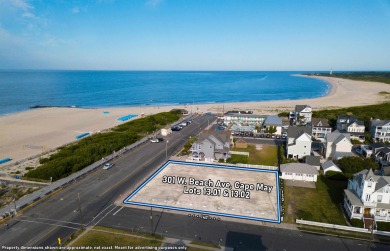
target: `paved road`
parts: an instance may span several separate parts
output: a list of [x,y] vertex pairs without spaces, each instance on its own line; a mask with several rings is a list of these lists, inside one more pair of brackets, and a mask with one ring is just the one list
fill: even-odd
[[[242,250],[341,250],[366,251],[369,244],[367,241],[362,241],[336,237],[304,233],[299,231],[274,227],[272,223],[267,223],[267,227],[260,224],[256,225],[248,221],[246,224],[237,222],[206,220],[170,213],[165,210],[162,212],[154,212],[153,215],[153,231],[158,235],[162,235],[180,239],[197,240],[217,244],[221,238],[221,245],[226,247],[233,248],[237,251]],[[105,216],[103,220],[98,223],[103,226],[119,228],[130,231],[139,230],[150,233],[151,230],[150,211],[146,210],[116,207],[110,214]],[[390,246],[378,243],[371,244],[372,250],[389,250]]]
[[[129,188],[135,187],[165,162],[165,151],[167,146],[168,156],[180,149],[190,135],[196,135],[207,126],[210,116],[204,116],[195,119],[193,123],[179,132],[174,132],[168,139],[169,143],[148,143],[138,148],[114,161],[116,166],[108,170],[99,169],[81,180],[74,183],[68,187],[26,211],[9,222],[10,228],[6,230],[4,225],[0,226],[0,246],[47,246],[56,246],[58,236],[64,240],[80,228],[81,224],[92,226],[98,225],[128,229],[150,231],[150,211],[131,208],[119,207],[113,204],[116,199],[124,199]],[[313,247],[317,250],[366,250],[368,243],[360,241],[317,235],[313,235],[290,230],[269,228],[259,225],[236,223],[224,221],[206,221],[164,211],[163,213],[154,211],[154,217],[153,228],[156,233],[177,238],[194,239],[209,242],[217,243],[221,237],[222,245],[242,250],[307,250]],[[374,250],[389,250],[390,247],[382,244],[373,244]],[[82,213],[82,220],[80,216],[78,198],[80,194],[80,205]]]
[[28,246],[55,245],[58,237],[65,239],[73,233],[80,227],[80,223],[78,199],[78,193],[80,197],[83,224],[94,224],[98,222],[99,213],[108,206],[112,204],[120,195],[124,196],[124,192],[133,186],[134,187],[162,165],[166,160],[166,149],[169,156],[181,149],[190,136],[196,135],[207,126],[207,124],[216,117],[210,115],[206,115],[195,118],[193,123],[178,132],[174,132],[171,136],[168,136],[164,142],[158,143],[148,143],[113,161],[116,166],[108,170],[99,169],[81,180],[77,181],[58,193],[48,198],[43,202],[27,210],[20,216],[9,222],[10,228],[6,230],[4,225],[0,227],[0,245],[23,245]]

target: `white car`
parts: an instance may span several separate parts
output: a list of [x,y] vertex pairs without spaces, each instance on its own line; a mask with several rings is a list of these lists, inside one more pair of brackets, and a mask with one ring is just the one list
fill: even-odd
[[110,163],[106,163],[105,165],[104,163],[103,170],[107,170],[114,166],[114,164]]
[[163,138],[153,138],[155,139],[151,139],[150,142],[153,143],[158,143],[163,141]]

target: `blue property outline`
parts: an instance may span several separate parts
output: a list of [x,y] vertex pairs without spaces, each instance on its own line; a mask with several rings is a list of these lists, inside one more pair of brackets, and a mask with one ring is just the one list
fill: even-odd
[[[280,202],[279,174],[278,170],[270,170],[250,168],[243,167],[239,167],[224,165],[220,165],[200,163],[189,162],[175,161],[169,160],[163,165],[144,182],[123,201],[124,204],[129,204],[133,205],[150,207],[167,209],[181,211],[196,213],[207,214],[227,217],[243,219],[251,220],[268,222],[277,223],[281,223]],[[190,166],[198,166],[216,168],[223,168],[233,170],[240,170],[260,172],[265,172],[272,173],[276,174],[276,183],[277,205],[277,220],[276,220],[239,215],[222,213],[208,211],[176,207],[154,204],[138,202],[130,202],[129,200],[134,196],[147,184],[165,168],[168,164],[178,164]]]

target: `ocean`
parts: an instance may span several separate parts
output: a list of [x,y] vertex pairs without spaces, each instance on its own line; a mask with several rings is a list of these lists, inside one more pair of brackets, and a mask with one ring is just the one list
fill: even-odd
[[320,97],[326,94],[330,87],[325,81],[315,79],[292,76],[303,72],[260,72],[204,71],[8,71],[2,70],[0,74],[0,115],[8,114],[27,110],[34,106],[74,106],[84,108],[136,106],[159,106],[168,105],[218,103],[281,100],[289,100]]

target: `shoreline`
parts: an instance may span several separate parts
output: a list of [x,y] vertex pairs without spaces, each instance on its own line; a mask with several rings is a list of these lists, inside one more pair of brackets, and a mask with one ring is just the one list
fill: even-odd
[[390,85],[382,83],[358,81],[326,77],[299,75],[299,77],[307,77],[316,78],[326,82],[330,88],[326,95],[317,98],[305,99],[252,102],[219,103],[178,105],[170,106],[154,106],[150,105],[129,107],[104,107],[98,108],[66,107],[57,107],[33,109],[0,116],[0,159],[11,157],[12,161],[0,165],[0,172],[8,172],[15,168],[15,162],[26,160],[24,165],[18,167],[23,169],[34,164],[29,158],[57,148],[63,145],[77,141],[76,136],[85,133],[93,134],[124,123],[117,119],[130,114],[135,114],[139,117],[167,111],[174,109],[185,109],[189,112],[205,112],[220,113],[232,110],[251,110],[255,114],[274,115],[284,111],[294,110],[295,105],[310,105],[314,110],[327,109],[375,104],[388,100],[388,96],[378,94],[382,91],[390,92]]

